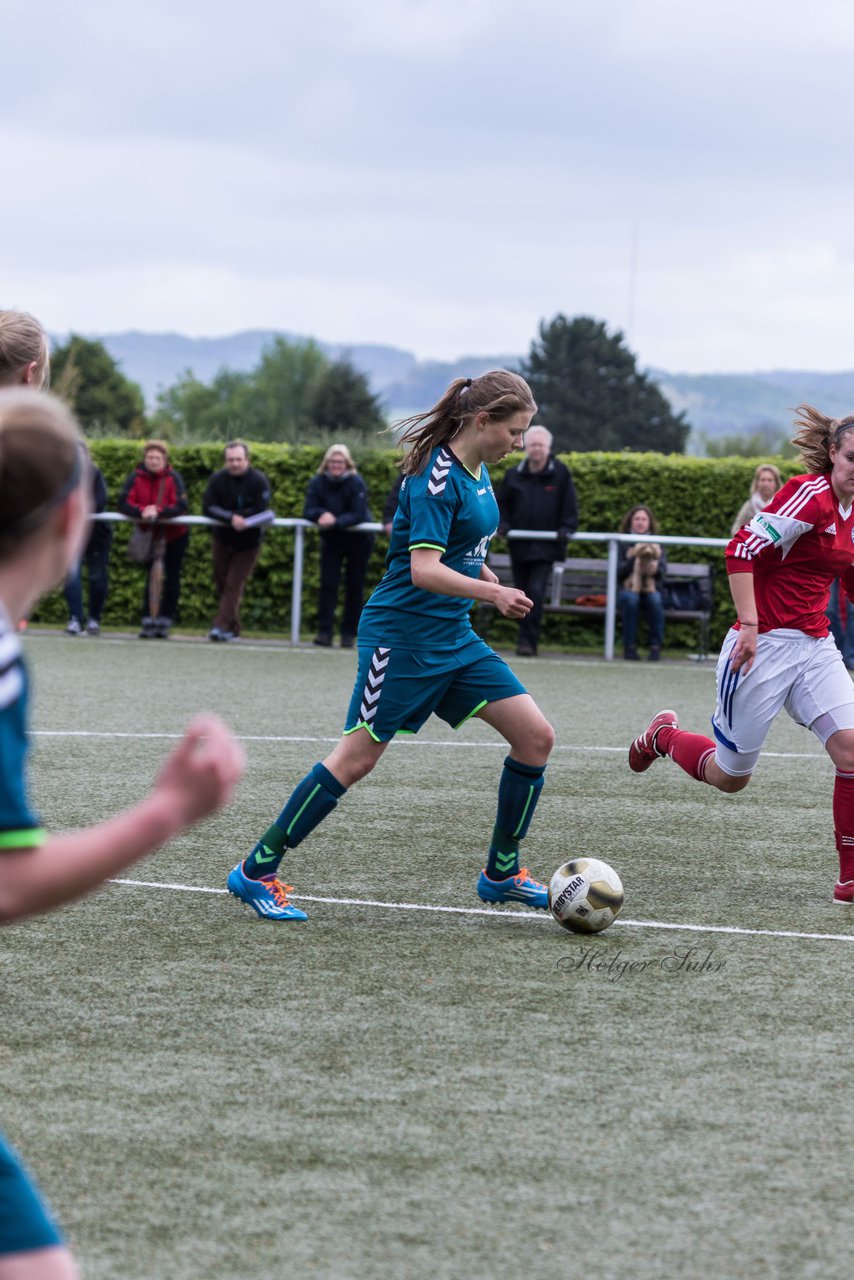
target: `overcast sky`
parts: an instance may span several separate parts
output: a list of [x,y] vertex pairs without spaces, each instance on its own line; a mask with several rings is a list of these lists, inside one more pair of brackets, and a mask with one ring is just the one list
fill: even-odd
[[542,318],[589,313],[624,333],[643,364],[675,371],[854,368],[854,7],[846,0],[601,0],[283,0],[135,0],[47,0],[39,5],[0,0],[0,149],[4,178],[0,203],[0,304],[30,309],[53,331],[173,330],[197,336],[271,327],[334,341],[391,343],[426,358],[527,351]]

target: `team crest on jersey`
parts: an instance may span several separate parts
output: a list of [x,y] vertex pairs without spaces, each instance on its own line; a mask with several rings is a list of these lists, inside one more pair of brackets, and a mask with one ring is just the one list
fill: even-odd
[[754,518],[753,523],[763,528],[772,542],[776,543],[781,541],[781,533],[765,518],[761,514],[757,514]]

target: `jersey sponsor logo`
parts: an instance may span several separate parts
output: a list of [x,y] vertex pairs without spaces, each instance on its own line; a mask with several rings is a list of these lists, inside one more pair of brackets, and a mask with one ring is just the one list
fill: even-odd
[[483,537],[475,547],[464,553],[463,560],[465,564],[482,563],[485,559],[488,552],[490,542],[495,535],[498,529],[494,529],[493,531]]
[[435,496],[440,494],[444,491],[453,460],[449,453],[443,448],[438,455],[431,471],[427,487],[428,493]]
[[824,530],[825,534],[835,535],[837,531],[836,528],[835,522],[834,522]]

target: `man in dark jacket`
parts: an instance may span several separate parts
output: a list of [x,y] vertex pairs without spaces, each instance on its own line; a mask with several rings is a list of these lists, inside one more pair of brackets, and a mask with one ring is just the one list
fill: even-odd
[[513,529],[553,531],[558,540],[508,539],[515,586],[523,591],[533,602],[533,609],[519,624],[517,655],[536,656],[546,587],[553,562],[565,558],[566,543],[578,527],[577,501],[571,473],[551,452],[553,437],[543,426],[531,426],[525,434],[525,459],[506,473],[498,494],[500,514],[499,533],[506,534]]
[[240,604],[246,585],[260,553],[264,527],[275,518],[270,506],[270,487],[266,475],[249,465],[249,449],[243,442],[235,441],[226,445],[224,452],[225,467],[212,475],[207,485],[203,500],[203,511],[206,516],[226,523],[214,527],[212,547],[214,579],[218,596],[217,613],[208,636],[211,641],[231,641],[240,634]]

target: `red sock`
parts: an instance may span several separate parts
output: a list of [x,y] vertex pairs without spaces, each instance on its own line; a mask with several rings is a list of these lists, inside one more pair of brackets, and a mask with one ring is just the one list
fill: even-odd
[[715,743],[705,736],[666,726],[658,731],[655,738],[655,745],[657,750],[669,756],[683,770],[698,781],[705,781],[704,772],[707,759],[715,752]]
[[839,857],[840,872],[839,877],[840,882],[844,882],[854,880],[854,774],[844,773],[837,771],[835,781],[833,797],[833,811],[836,845]]

